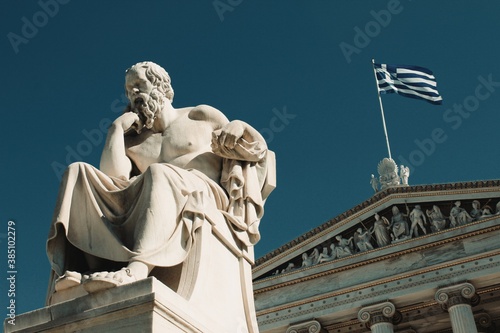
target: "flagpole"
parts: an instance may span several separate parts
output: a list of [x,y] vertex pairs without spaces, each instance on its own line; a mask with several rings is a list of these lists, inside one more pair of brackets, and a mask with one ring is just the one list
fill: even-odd
[[382,119],[384,132],[385,134],[386,142],[388,151],[389,159],[392,159],[391,154],[390,146],[388,136],[385,120],[384,111],[379,89],[377,81],[378,82],[374,65],[375,62],[373,58],[372,60],[372,62],[374,73],[375,79],[377,87],[377,93],[379,101],[381,112]]

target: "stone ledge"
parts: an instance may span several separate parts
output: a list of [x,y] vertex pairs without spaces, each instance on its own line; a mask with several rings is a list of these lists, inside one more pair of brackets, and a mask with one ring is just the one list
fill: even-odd
[[154,278],[149,278],[127,285],[88,295],[16,316],[16,326],[4,322],[4,332],[9,333],[20,332],[24,333],[45,332],[49,333],[72,332],[86,333],[95,332],[117,332],[121,333],[144,332],[194,332],[198,333],[221,332],[225,331],[214,319],[206,317],[201,309],[194,308],[183,298]]

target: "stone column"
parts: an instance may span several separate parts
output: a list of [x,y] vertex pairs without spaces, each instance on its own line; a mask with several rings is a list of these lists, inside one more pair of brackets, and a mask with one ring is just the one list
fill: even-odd
[[476,327],[474,317],[471,308],[479,303],[479,296],[475,293],[475,289],[473,285],[469,283],[463,283],[458,285],[442,288],[437,291],[435,295],[435,299],[445,311],[448,311],[452,326],[453,333],[476,333],[478,332]]
[[319,322],[315,320],[311,320],[311,321],[304,322],[297,324],[291,325],[286,331],[286,333],[322,333],[326,332],[326,330],[322,328],[320,323]]
[[358,320],[366,325],[365,326],[375,333],[393,333],[394,331],[393,326],[401,321],[401,315],[396,309],[393,303],[389,302],[385,302],[379,304],[368,306],[361,309],[358,313]]

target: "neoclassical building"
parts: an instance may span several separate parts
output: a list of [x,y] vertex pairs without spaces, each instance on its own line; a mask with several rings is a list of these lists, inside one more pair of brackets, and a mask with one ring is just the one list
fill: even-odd
[[327,332],[331,333],[386,332],[459,332],[463,333],[486,332],[500,332],[500,204],[500,180],[415,186],[388,186],[367,200],[257,260],[253,272],[254,295],[260,333],[278,333]]

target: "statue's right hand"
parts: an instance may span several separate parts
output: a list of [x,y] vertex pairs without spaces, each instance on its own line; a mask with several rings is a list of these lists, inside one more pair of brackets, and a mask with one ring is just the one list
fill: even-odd
[[138,130],[142,128],[142,122],[139,117],[135,112],[130,111],[123,114],[116,119],[113,123],[116,127],[120,128],[125,132],[126,132],[132,128]]

